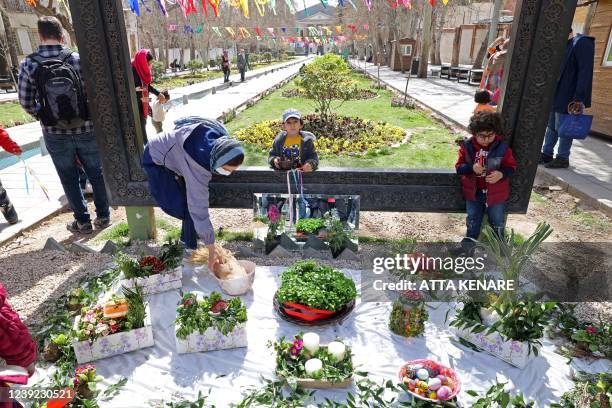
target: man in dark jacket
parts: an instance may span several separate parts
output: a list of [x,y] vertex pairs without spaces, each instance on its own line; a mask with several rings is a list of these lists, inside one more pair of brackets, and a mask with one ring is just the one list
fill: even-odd
[[[591,106],[591,101],[594,55],[594,38],[579,34],[574,37],[571,29],[570,32],[560,76],[558,83],[553,106],[550,116],[541,155],[540,164],[544,164],[546,168],[569,168],[569,157],[573,139],[567,138],[559,138],[558,134],[559,122],[559,114],[565,113],[579,113]],[[557,156],[553,159],[555,145],[559,142]],[[574,102],[570,112],[567,107]]]
[[242,82],[246,81],[245,80],[245,74],[247,63],[247,62],[244,49],[240,49],[239,55],[237,57],[237,66],[240,73],[241,81]]

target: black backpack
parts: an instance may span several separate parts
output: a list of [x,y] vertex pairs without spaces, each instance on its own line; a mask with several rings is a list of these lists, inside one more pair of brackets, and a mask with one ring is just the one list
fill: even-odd
[[63,50],[57,57],[43,57],[36,53],[29,56],[38,64],[35,74],[35,82],[37,87],[39,108],[38,117],[44,126],[52,126],[64,129],[72,129],[80,127],[89,119],[88,107],[81,79],[79,74],[72,65],[66,62],[73,52],[69,50]]

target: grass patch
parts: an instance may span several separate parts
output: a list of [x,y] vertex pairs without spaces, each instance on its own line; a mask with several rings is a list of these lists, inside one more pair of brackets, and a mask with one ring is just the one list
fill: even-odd
[[181,227],[173,225],[165,220],[157,219],[156,222],[156,227],[161,230],[165,232],[163,239],[164,242],[171,240],[179,240],[181,233]]
[[544,203],[548,201],[548,198],[545,196],[536,192],[537,191],[532,191],[530,197],[530,202],[537,203]]
[[[340,108],[335,110],[336,115],[356,116],[366,119],[385,122],[414,132],[409,143],[396,148],[387,148],[378,153],[371,153],[364,156],[320,156],[322,166],[330,166],[364,168],[452,168],[455,162],[458,148],[454,142],[454,135],[420,110],[411,110],[399,107],[391,107],[392,92],[387,90],[375,90],[378,96],[374,99],[346,101]],[[290,83],[262,99],[253,106],[240,113],[226,126],[232,134],[241,129],[262,121],[280,119],[282,112],[289,108],[296,108],[304,115],[314,112],[314,106],[311,100],[303,98],[286,98],[281,95],[284,90],[295,88],[295,81]],[[245,166],[267,166],[268,151],[244,143],[246,156]],[[353,79],[357,81],[360,87],[368,88],[372,82],[357,74],[353,74]]]
[[575,222],[579,223],[579,224],[604,231],[608,231],[612,229],[612,223],[605,215],[597,216],[591,212],[586,211],[576,208],[570,218]]
[[249,231],[229,231],[222,229],[216,232],[215,235],[217,240],[222,240],[227,242],[236,241],[253,241],[253,233]]
[[129,238],[129,228],[127,222],[121,222],[108,228],[101,233],[95,237],[94,242],[98,242],[110,240],[111,241],[118,245],[126,245]]
[[23,109],[19,103],[15,102],[10,102],[6,103],[0,104],[0,127],[7,128],[19,125],[36,121],[36,120]]

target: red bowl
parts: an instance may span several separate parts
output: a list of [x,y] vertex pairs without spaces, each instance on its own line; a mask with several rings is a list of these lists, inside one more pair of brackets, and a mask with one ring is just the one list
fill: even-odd
[[[398,374],[400,381],[405,377],[407,366],[420,364],[425,368],[429,368],[437,370],[440,374],[450,378],[453,382],[452,391],[450,395],[445,401],[451,400],[459,394],[461,387],[461,383],[455,371],[432,360],[424,359],[418,359],[406,362],[401,368]],[[410,390],[407,391],[416,398],[427,401],[434,402],[438,402],[443,400],[433,399],[420,395]]]

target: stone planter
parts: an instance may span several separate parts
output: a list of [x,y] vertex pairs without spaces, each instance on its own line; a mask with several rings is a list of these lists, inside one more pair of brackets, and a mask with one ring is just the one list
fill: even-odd
[[180,339],[175,335],[177,353],[182,354],[186,353],[199,352],[246,347],[248,343],[247,340],[246,323],[240,323],[226,337],[215,328],[209,327],[202,335],[198,332],[193,333],[184,339]]
[[170,290],[177,289],[182,287],[182,266],[179,266],[171,271],[166,271],[146,277],[127,279],[123,279],[123,272],[120,278],[120,286],[124,286],[128,288],[133,288],[137,284],[142,288],[143,294],[152,294],[164,292]]
[[[80,364],[113,356],[153,346],[154,342],[151,319],[150,309],[147,304],[146,309],[145,325],[141,328],[128,331],[111,334],[105,337],[101,337],[92,342],[88,340],[82,341],[73,340],[73,347],[77,361]],[[77,329],[81,317],[77,316],[73,328]]]

